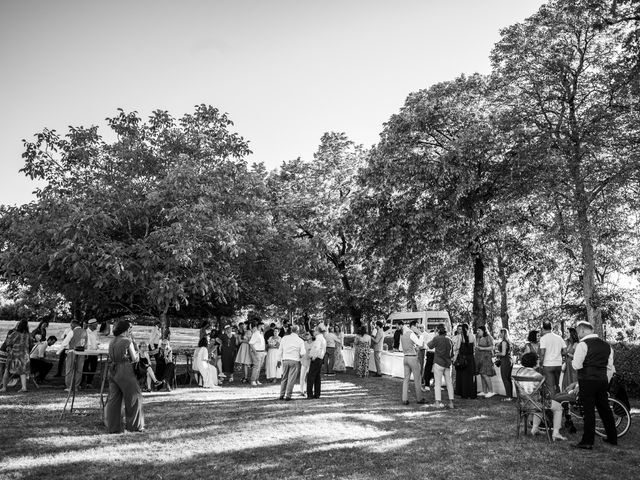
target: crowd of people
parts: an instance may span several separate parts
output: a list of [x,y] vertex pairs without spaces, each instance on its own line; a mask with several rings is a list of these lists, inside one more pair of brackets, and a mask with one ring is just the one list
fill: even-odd
[[[401,397],[403,405],[409,405],[409,387],[413,376],[416,403],[427,404],[425,393],[433,387],[435,407],[444,408],[441,391],[446,390],[449,408],[454,408],[455,395],[464,399],[489,398],[495,395],[492,378],[499,373],[504,387],[504,401],[513,401],[512,378],[514,370],[519,378],[543,379],[553,414],[553,440],[567,440],[560,433],[559,396],[568,390],[581,392],[581,401],[584,409],[585,433],[578,447],[589,449],[593,444],[596,407],[602,418],[610,445],[618,442],[607,400],[607,388],[613,372],[613,352],[610,346],[595,335],[589,322],[581,322],[574,328],[569,328],[566,340],[554,332],[550,322],[544,322],[541,331],[529,331],[520,365],[514,365],[513,345],[508,329],[502,328],[496,341],[485,326],[479,326],[474,333],[467,324],[459,324],[451,337],[443,324],[431,331],[425,331],[424,325],[414,320],[395,331],[394,345],[403,352],[404,375]],[[201,325],[199,342],[193,352],[191,367],[202,387],[216,389],[224,383],[233,383],[236,370],[243,372],[240,382],[259,387],[262,369],[267,382],[281,382],[279,399],[289,401],[297,387],[300,395],[312,401],[321,397],[323,365],[327,376],[346,371],[343,353],[344,335],[338,326],[320,324],[311,330],[285,322],[280,326],[259,321],[226,325],[219,332],[207,321]],[[120,432],[123,428],[120,412],[124,402],[126,430],[139,431],[144,429],[141,382],[145,390],[162,389],[171,390],[170,384],[175,380],[175,363],[168,330],[162,334],[160,323],[154,324],[147,343],[137,343],[132,336],[132,324],[125,319],[116,324],[109,346],[109,397],[105,412],[105,422],[109,432]],[[30,333],[26,319],[10,330],[0,348],[0,375],[2,379],[2,392],[6,392],[9,376],[20,378],[22,391],[27,391],[27,377],[31,374],[37,382],[44,381],[54,364],[46,359],[46,349],[58,342],[55,336],[46,336],[48,322],[43,321]],[[85,350],[97,350],[100,335],[107,336],[109,332],[98,328],[98,321],[94,317],[85,322],[71,321],[59,347],[58,377],[64,371],[66,391],[91,384],[96,370],[97,356],[78,353]],[[381,355],[386,337],[382,322],[377,322],[370,333],[362,326],[356,333],[353,344],[354,352],[353,368],[356,375],[366,378],[370,373],[370,355],[373,350],[376,376],[381,376]],[[533,418],[532,434],[539,432],[539,419]],[[155,358],[156,370],[152,368],[151,358]]]

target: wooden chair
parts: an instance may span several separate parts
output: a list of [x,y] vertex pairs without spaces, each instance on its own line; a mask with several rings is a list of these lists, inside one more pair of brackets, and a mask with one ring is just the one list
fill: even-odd
[[543,424],[548,441],[551,441],[550,428],[547,415],[551,410],[546,407],[546,393],[545,378],[540,379],[524,376],[513,375],[512,377],[516,390],[517,397],[515,402],[517,410],[517,425],[516,436],[519,437],[520,433],[520,424],[524,424],[523,432],[526,436],[528,424],[528,418],[530,414],[541,418],[541,428]]

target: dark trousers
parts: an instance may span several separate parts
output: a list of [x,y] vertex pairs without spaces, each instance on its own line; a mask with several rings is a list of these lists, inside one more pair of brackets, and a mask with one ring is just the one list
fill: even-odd
[[326,347],[326,351],[325,355],[324,360],[326,370],[326,374],[333,373],[334,360],[335,360],[334,354],[335,348],[333,347]]
[[55,376],[59,377],[62,376],[64,369],[65,371],[66,350],[67,349],[64,349],[60,352],[59,357],[57,369],[57,372]]
[[44,380],[47,375],[53,366],[53,363],[45,361],[46,360],[35,358],[30,359],[31,372],[34,374],[35,380],[39,382]]
[[164,380],[168,385],[173,386],[174,374],[175,370],[175,366],[173,362],[167,364],[162,356],[158,356],[156,364],[156,378],[160,381]]
[[505,394],[507,398],[511,398],[513,396],[512,383],[512,365],[511,358],[507,356],[501,358],[501,362],[500,371],[505,390]]
[[600,417],[602,421],[609,441],[614,444],[617,444],[617,432],[615,426],[615,421],[608,402],[608,383],[606,379],[603,380],[579,380],[579,397],[583,407],[584,430],[582,439],[580,443],[593,446],[595,434],[595,409],[597,408]]
[[424,373],[425,354],[426,350],[422,348],[419,348],[417,354],[418,361],[420,368],[420,377],[422,380]]
[[562,366],[543,367],[543,375],[545,378],[545,382],[550,393],[551,397],[560,392],[559,383],[561,372]]
[[321,393],[321,370],[323,362],[323,358],[321,358],[311,360],[309,371],[307,378],[307,398],[319,398]]
[[94,375],[97,369],[98,357],[93,355],[86,357],[83,370],[84,374],[83,375],[81,384],[88,385],[92,385],[93,381]]
[[426,386],[429,386],[432,378],[434,378],[433,372],[433,368],[434,360],[435,353],[427,351],[426,354],[426,360],[424,368],[423,377],[424,382]]

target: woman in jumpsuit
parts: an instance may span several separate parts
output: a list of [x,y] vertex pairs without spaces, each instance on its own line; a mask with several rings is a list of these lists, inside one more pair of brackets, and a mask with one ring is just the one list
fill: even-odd
[[126,423],[126,429],[130,431],[144,431],[144,417],[142,407],[142,395],[133,367],[132,363],[138,361],[138,355],[131,337],[132,324],[126,320],[121,320],[116,325],[113,332],[115,337],[109,345],[109,356],[111,363],[109,370],[109,395],[106,407],[105,422],[109,433],[119,433],[123,432],[121,414],[122,403],[124,400]]

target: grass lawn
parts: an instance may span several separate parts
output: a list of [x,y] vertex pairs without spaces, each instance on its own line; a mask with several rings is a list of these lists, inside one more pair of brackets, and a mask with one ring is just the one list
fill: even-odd
[[635,401],[631,430],[616,449],[597,442],[593,452],[573,450],[568,443],[577,441],[578,435],[570,436],[570,442],[550,444],[543,437],[515,439],[515,406],[500,402],[499,398],[457,401],[455,410],[439,410],[412,402],[408,407],[400,404],[401,380],[388,377],[361,379],[349,372],[335,377],[323,377],[323,394],[320,400],[307,401],[295,394],[296,402],[277,401],[278,385],[253,388],[235,383],[215,391],[183,387],[168,393],[145,393],[144,406],[147,428],[142,434],[107,435],[99,421],[97,393],[80,392],[77,405],[88,410],[59,419],[65,396],[60,387],[50,386],[24,394],[12,393],[0,395],[0,479],[44,478],[48,480],[67,479],[76,476],[99,479],[246,478],[268,479],[323,478],[374,479],[384,478],[419,479],[633,479],[640,470],[640,411]]

